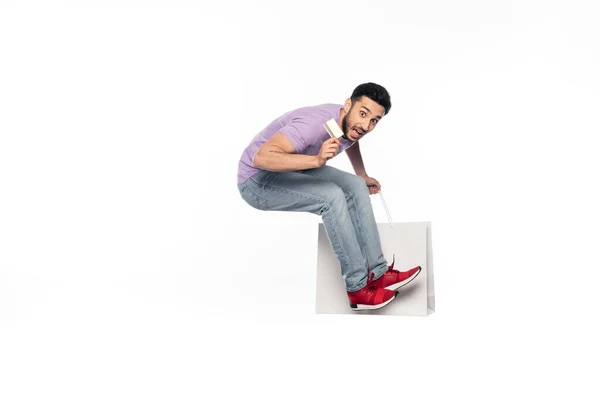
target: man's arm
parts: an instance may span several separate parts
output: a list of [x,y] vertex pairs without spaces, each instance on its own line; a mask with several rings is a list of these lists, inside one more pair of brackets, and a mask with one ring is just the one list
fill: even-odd
[[359,143],[357,142],[345,150],[356,174],[362,177],[367,177],[367,175],[362,158],[360,151]]
[[295,154],[296,150],[288,138],[282,132],[278,132],[262,146],[255,155],[253,161],[253,167],[275,172],[302,170],[320,167],[318,156]]

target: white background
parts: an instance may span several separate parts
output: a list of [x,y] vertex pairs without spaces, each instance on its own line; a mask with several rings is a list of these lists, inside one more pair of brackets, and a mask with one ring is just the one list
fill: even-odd
[[[600,34],[594,2],[520,1],[263,1],[258,2],[66,1],[1,1],[0,28],[0,399],[182,399],[351,397],[506,399],[511,398],[598,398],[594,364],[600,356],[598,342],[598,146],[600,98]],[[432,221],[437,313],[425,318],[321,316],[313,312],[318,216],[259,212],[242,202],[235,185],[238,157],[255,133],[283,111],[306,105],[344,101],[357,84],[370,80],[390,90],[394,107],[374,132],[361,142],[367,172],[380,181],[394,221]],[[378,221],[387,221],[379,197],[372,197]],[[351,169],[343,154],[330,165]]]

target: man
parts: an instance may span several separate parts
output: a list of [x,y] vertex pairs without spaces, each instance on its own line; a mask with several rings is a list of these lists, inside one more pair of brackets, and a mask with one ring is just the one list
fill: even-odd
[[[403,272],[393,269],[394,262],[388,267],[381,248],[379,235],[369,195],[380,192],[381,185],[377,180],[367,175],[361,155],[358,141],[374,129],[380,120],[389,113],[391,106],[390,96],[385,88],[374,83],[364,83],[355,88],[350,98],[343,104],[326,104],[300,108],[286,113],[273,121],[257,134],[242,154],[238,168],[238,188],[242,198],[251,206],[262,211],[279,211],[310,212],[321,216],[330,242],[340,264],[351,308],[355,310],[378,309],[390,303],[397,294],[396,289],[411,281],[422,270],[419,266]],[[341,151],[345,151],[356,173],[352,174],[326,165],[327,161],[336,156]],[[344,134],[340,139],[330,137],[323,125],[333,117]]]

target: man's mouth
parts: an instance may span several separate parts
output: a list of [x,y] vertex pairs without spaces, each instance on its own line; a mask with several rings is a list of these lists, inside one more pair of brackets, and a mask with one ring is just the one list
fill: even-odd
[[362,136],[363,132],[353,128],[352,130],[351,128],[350,134],[352,138],[357,139],[361,136]]

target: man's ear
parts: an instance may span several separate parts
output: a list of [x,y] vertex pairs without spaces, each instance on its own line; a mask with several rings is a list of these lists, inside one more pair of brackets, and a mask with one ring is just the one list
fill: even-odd
[[350,98],[349,98],[345,101],[344,108],[344,112],[347,114],[351,108],[352,102]]

